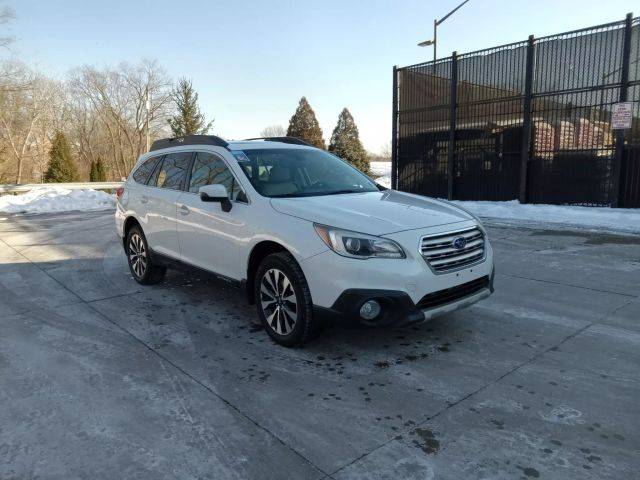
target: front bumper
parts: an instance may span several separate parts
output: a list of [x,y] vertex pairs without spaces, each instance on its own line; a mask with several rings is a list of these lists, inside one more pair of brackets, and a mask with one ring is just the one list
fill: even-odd
[[424,316],[424,320],[429,320],[467,307],[481,300],[488,298],[493,292],[493,284],[491,283],[491,288],[484,288],[473,294],[471,294],[458,300],[437,307],[426,309],[421,309]]
[[[492,269],[491,275],[479,278],[466,283],[427,294],[416,304],[406,292],[390,290],[358,289],[351,289],[344,291],[330,308],[315,306],[315,313],[323,318],[340,319],[349,323],[360,324],[367,326],[378,326],[418,322],[432,319],[469,306],[490,296],[494,290],[494,282],[495,270]],[[361,319],[359,315],[360,308],[366,301],[374,299],[382,306],[382,313],[375,319],[368,321]]]
[[[485,258],[479,263],[444,273],[435,273],[421,256],[419,250],[421,236],[452,230],[451,224],[437,227],[403,232],[384,236],[398,242],[405,251],[406,259],[371,258],[366,260],[343,257],[328,249],[324,252],[304,259],[298,259],[309,286],[314,304],[331,310],[341,294],[348,290],[383,290],[404,293],[409,296],[415,306],[425,295],[450,288],[487,276],[491,275],[493,267],[493,251],[489,241],[485,242]],[[461,229],[475,226],[477,222],[463,222],[454,227]]]

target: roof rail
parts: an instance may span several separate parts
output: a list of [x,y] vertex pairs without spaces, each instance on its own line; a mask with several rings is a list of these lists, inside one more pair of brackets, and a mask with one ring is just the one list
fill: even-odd
[[160,139],[153,142],[149,151],[153,151],[166,148],[187,145],[209,145],[218,146],[226,148],[228,147],[228,142],[214,135],[187,135],[179,137]]
[[286,136],[281,136],[279,137],[259,137],[246,139],[243,141],[247,141],[260,140],[278,142],[282,143],[293,144],[308,146],[312,147],[314,146],[296,137]]

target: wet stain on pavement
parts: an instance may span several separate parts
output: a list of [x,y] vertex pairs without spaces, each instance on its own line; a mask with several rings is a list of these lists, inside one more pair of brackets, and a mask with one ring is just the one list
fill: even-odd
[[440,447],[440,443],[435,437],[434,433],[430,429],[417,428],[414,432],[419,438],[413,442],[415,446],[422,449],[425,453],[430,455],[438,453]]
[[492,418],[490,422],[499,430],[504,430],[504,421],[493,419]]
[[259,332],[264,330],[264,328],[262,324],[258,324],[252,323],[250,326],[248,331],[251,333],[254,333]]
[[525,467],[517,466],[517,468],[521,470],[526,476],[526,477],[533,478],[538,478],[541,476],[540,475],[539,471],[532,467]]

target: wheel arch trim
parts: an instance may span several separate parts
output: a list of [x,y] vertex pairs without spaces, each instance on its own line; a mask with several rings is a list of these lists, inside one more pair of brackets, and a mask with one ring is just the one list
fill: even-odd
[[273,253],[284,252],[289,253],[295,260],[295,256],[293,252],[280,242],[270,239],[260,239],[252,248],[247,258],[245,270],[246,274],[246,279],[244,282],[248,302],[251,304],[255,303],[255,296],[254,292],[255,280],[255,274],[262,260]]

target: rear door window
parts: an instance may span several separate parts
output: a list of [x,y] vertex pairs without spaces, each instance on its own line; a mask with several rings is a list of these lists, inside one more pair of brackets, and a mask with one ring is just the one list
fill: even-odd
[[168,189],[179,190],[183,189],[184,184],[192,155],[192,152],[181,152],[166,155],[161,165],[157,170],[155,174],[155,178],[150,181],[150,185]]

